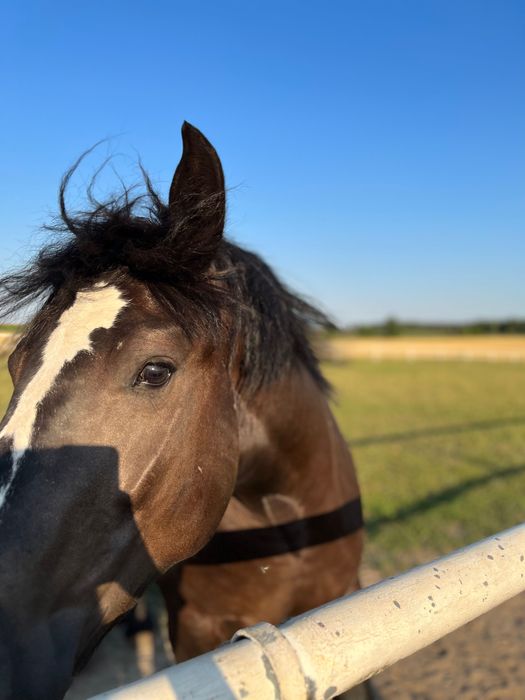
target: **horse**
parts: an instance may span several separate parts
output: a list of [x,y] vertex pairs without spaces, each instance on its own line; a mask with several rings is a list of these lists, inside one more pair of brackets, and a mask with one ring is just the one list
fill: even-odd
[[143,169],[144,192],[126,188],[108,201],[98,201],[89,187],[87,209],[71,211],[65,200],[78,160],[62,179],[52,241],[25,267],[0,278],[0,304],[4,312],[32,304],[36,310],[8,361],[14,391],[0,429],[0,699],[58,700],[109,629],[129,612],[152,581],[158,581],[167,606],[171,640],[178,661],[213,649],[239,629],[262,620],[274,623],[357,589],[363,536],[358,483],[349,449],[336,424],[328,402],[329,389],[309,340],[310,327],[329,323],[324,314],[285,286],[262,259],[225,238],[226,192],[222,165],[214,148],[200,131],[185,121],[182,128],[183,151],[165,204]]

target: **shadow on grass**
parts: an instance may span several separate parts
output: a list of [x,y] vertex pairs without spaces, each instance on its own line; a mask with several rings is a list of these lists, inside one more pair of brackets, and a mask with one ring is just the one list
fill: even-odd
[[525,471],[525,463],[504,468],[485,475],[468,479],[461,483],[447,488],[435,493],[431,493],[426,497],[410,505],[401,508],[393,514],[367,519],[365,525],[367,532],[371,535],[375,535],[384,525],[403,522],[411,517],[425,512],[443,503],[445,503],[462,495],[466,492],[474,488],[485,485],[496,479],[507,477],[511,477]]
[[414,439],[462,433],[479,430],[495,429],[500,427],[525,425],[525,416],[517,416],[499,419],[473,422],[453,425],[433,427],[410,431],[358,438],[349,440],[349,444],[351,448],[371,446],[372,445],[406,441]]

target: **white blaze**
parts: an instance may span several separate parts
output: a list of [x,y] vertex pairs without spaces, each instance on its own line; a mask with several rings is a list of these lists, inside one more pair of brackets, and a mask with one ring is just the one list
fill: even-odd
[[9,481],[0,490],[0,509],[2,506],[24,452],[30,447],[38,407],[51,389],[56,379],[65,365],[73,360],[80,352],[92,350],[91,335],[94,330],[101,328],[111,329],[121,309],[127,304],[117,287],[98,284],[90,290],[77,293],[74,303],[61,316],[57,325],[50,335],[43,351],[41,365],[24,390],[12,415],[0,434],[0,438],[12,438],[13,467]]

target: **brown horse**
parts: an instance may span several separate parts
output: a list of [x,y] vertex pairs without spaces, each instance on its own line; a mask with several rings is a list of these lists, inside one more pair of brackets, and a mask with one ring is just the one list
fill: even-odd
[[58,238],[25,269],[0,279],[3,307],[15,308],[39,298],[42,304],[8,362],[15,390],[0,429],[0,700],[53,700],[63,696],[74,673],[113,624],[133,607],[149,582],[157,578],[167,602],[173,644],[179,660],[207,651],[230,637],[236,629],[263,620],[275,623],[357,588],[362,539],[358,486],[351,457],[327,404],[327,387],[306,336],[310,323],[326,323],[325,316],[285,288],[262,260],[224,239],[225,197],[223,173],[216,151],[196,128],[183,124],[183,153],[165,205],[144,173],[147,193],[134,198],[129,190],[110,202],[97,202],[89,190],[90,210],[71,214],[64,198],[74,168],[65,176],[60,192],[60,222],[54,226]]

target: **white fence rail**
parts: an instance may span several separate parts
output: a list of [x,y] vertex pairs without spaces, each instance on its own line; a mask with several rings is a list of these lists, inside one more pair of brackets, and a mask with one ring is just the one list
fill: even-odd
[[253,700],[323,700],[340,694],[398,661],[421,649],[519,593],[525,590],[525,525],[520,525],[441,558],[294,618],[277,628],[265,623],[238,632],[233,643],[127,686],[96,696],[97,700],[226,700],[249,698]]

